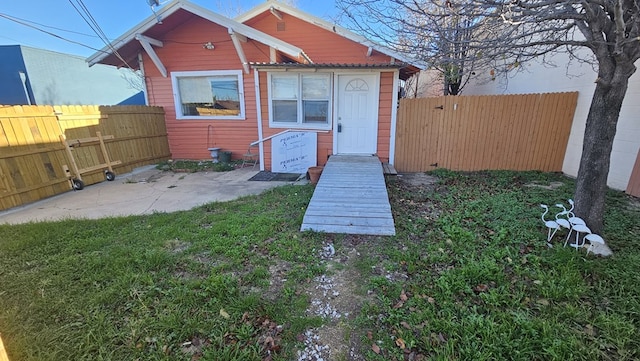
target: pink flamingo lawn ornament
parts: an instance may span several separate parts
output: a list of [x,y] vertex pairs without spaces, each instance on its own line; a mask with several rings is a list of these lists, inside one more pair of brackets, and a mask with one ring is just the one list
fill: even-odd
[[556,221],[550,220],[545,220],[545,216],[548,212],[549,210],[547,205],[541,203],[540,207],[541,207],[545,210],[541,216],[541,218],[545,225],[548,229],[547,242],[548,247],[552,247],[551,240],[560,227],[560,226]]

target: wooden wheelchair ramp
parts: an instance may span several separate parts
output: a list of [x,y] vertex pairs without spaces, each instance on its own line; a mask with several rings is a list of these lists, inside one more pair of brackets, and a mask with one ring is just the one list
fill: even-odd
[[310,230],[321,232],[374,235],[395,235],[395,228],[383,173],[382,165],[379,159],[374,156],[335,155],[330,157],[317,185],[303,219],[301,231]]

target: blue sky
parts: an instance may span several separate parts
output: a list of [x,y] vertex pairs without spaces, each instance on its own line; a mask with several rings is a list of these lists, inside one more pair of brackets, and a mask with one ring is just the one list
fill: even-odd
[[[96,51],[85,47],[65,41],[2,17],[4,15],[25,20],[32,25],[71,40],[99,49],[105,45],[76,11],[69,0],[5,0],[0,3],[0,45],[22,45],[88,57]],[[146,0],[82,0],[106,36],[112,39],[121,35],[153,13]],[[264,1],[258,0],[192,0],[192,2],[216,12],[228,16],[240,9],[246,11]],[[306,12],[329,21],[334,20],[338,13],[334,0],[296,0],[296,7]]]

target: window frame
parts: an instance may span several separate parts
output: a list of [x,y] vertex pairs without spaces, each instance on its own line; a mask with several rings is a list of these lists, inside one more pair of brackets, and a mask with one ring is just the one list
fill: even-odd
[[[171,78],[175,109],[176,119],[181,120],[246,120],[243,75],[242,70],[211,70],[209,71],[189,71],[171,72]],[[225,115],[218,116],[212,115],[184,115],[182,109],[181,95],[178,80],[180,78],[190,78],[215,77],[217,76],[235,76],[238,81],[239,111],[239,114],[231,116]]]
[[[289,72],[276,72],[267,72],[268,107],[269,113],[269,128],[289,128],[304,129],[331,130],[333,119],[333,72]],[[305,99],[303,96],[303,75],[322,75],[328,78],[327,111],[327,119],[326,123],[304,123],[304,100],[317,101],[314,99]],[[297,117],[296,122],[279,122],[274,120],[274,106],[272,102],[280,100],[290,100],[288,99],[274,99],[272,92],[272,77],[277,75],[288,76],[297,76],[297,92],[295,101],[297,105]],[[320,101],[326,101],[323,99]]]

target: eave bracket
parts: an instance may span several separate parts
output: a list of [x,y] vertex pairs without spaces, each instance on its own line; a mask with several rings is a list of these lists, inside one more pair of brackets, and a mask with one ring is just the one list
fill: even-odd
[[141,34],[136,34],[135,39],[139,41],[145,51],[149,56],[154,64],[161,73],[163,77],[167,78],[167,71],[165,67],[155,51],[151,45],[158,47],[163,47],[163,43],[161,41],[145,36]]
[[250,74],[250,67],[243,49],[241,42],[247,42],[247,38],[244,36],[235,32],[232,28],[228,28],[228,32],[230,36],[239,58],[242,64],[244,70],[246,74]]

